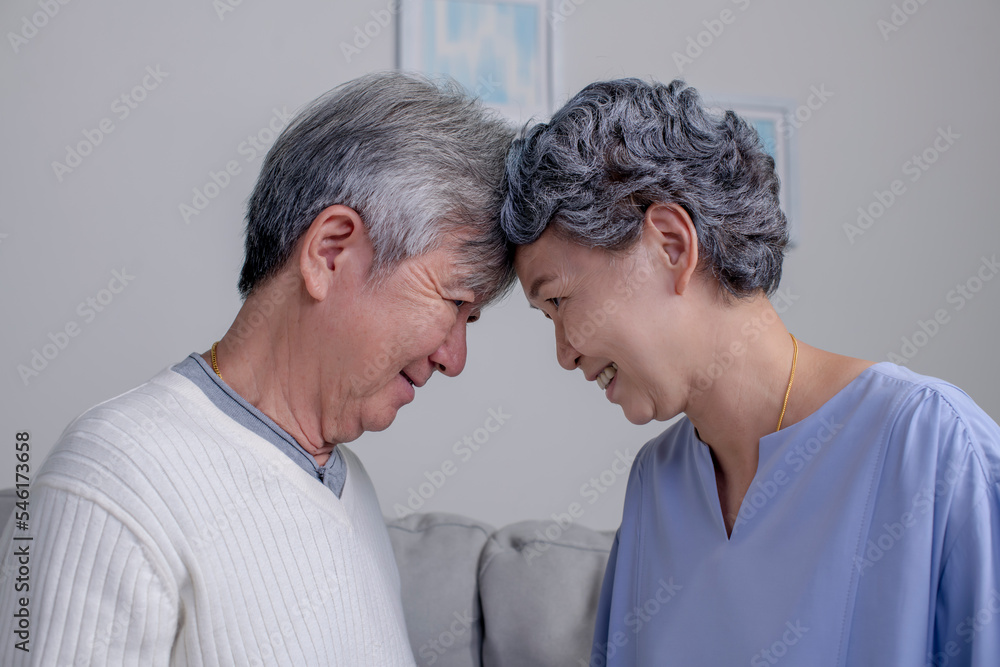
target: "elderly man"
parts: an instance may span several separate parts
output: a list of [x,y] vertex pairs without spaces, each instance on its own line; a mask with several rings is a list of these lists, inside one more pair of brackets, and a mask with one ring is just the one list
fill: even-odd
[[[34,532],[31,592],[0,591],[3,635],[0,664],[164,664],[411,665],[395,562],[371,481],[357,457],[342,445],[369,431],[385,429],[435,371],[454,377],[464,369],[466,324],[513,282],[504,238],[495,224],[505,154],[513,132],[460,91],[401,74],[367,75],[323,96],[298,115],[269,151],[248,206],[245,261],[238,285],[246,301],[229,331],[204,354],[193,354],[144,384],[87,412],[68,428],[34,481],[31,497]],[[12,613],[20,596],[30,596],[30,654],[16,645]],[[17,567],[8,528],[3,571]]]

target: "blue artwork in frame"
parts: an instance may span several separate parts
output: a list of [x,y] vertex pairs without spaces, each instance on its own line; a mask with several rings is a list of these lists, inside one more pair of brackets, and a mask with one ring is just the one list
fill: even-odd
[[550,27],[546,18],[547,0],[515,0],[493,1],[469,0],[403,0],[400,27],[400,68],[432,75],[448,75],[517,122],[547,118],[550,112],[551,78]]

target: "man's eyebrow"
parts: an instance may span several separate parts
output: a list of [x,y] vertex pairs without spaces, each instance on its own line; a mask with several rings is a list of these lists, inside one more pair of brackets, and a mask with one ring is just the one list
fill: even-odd
[[476,295],[475,298],[479,297],[477,292],[478,282],[475,273],[467,273],[453,274],[443,285],[448,289],[458,289],[471,291]]
[[546,283],[554,280],[554,277],[550,275],[544,275],[534,280],[531,285],[529,291],[529,299],[533,300],[537,298],[541,287]]

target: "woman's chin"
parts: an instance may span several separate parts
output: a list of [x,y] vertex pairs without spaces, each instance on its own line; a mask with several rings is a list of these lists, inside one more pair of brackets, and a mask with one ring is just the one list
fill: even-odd
[[649,423],[653,421],[666,422],[680,414],[681,410],[673,409],[664,410],[662,404],[658,406],[654,403],[648,402],[637,404],[628,402],[620,405],[624,415],[628,421],[635,425],[641,426]]
[[635,406],[630,404],[620,405],[624,415],[628,421],[635,425],[645,425],[654,419],[655,415],[654,411],[651,406]]

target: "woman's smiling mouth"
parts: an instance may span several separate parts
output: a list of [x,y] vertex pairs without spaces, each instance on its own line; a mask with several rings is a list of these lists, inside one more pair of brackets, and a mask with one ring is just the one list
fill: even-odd
[[597,375],[596,381],[602,391],[607,389],[617,372],[618,368],[616,362],[612,362]]

